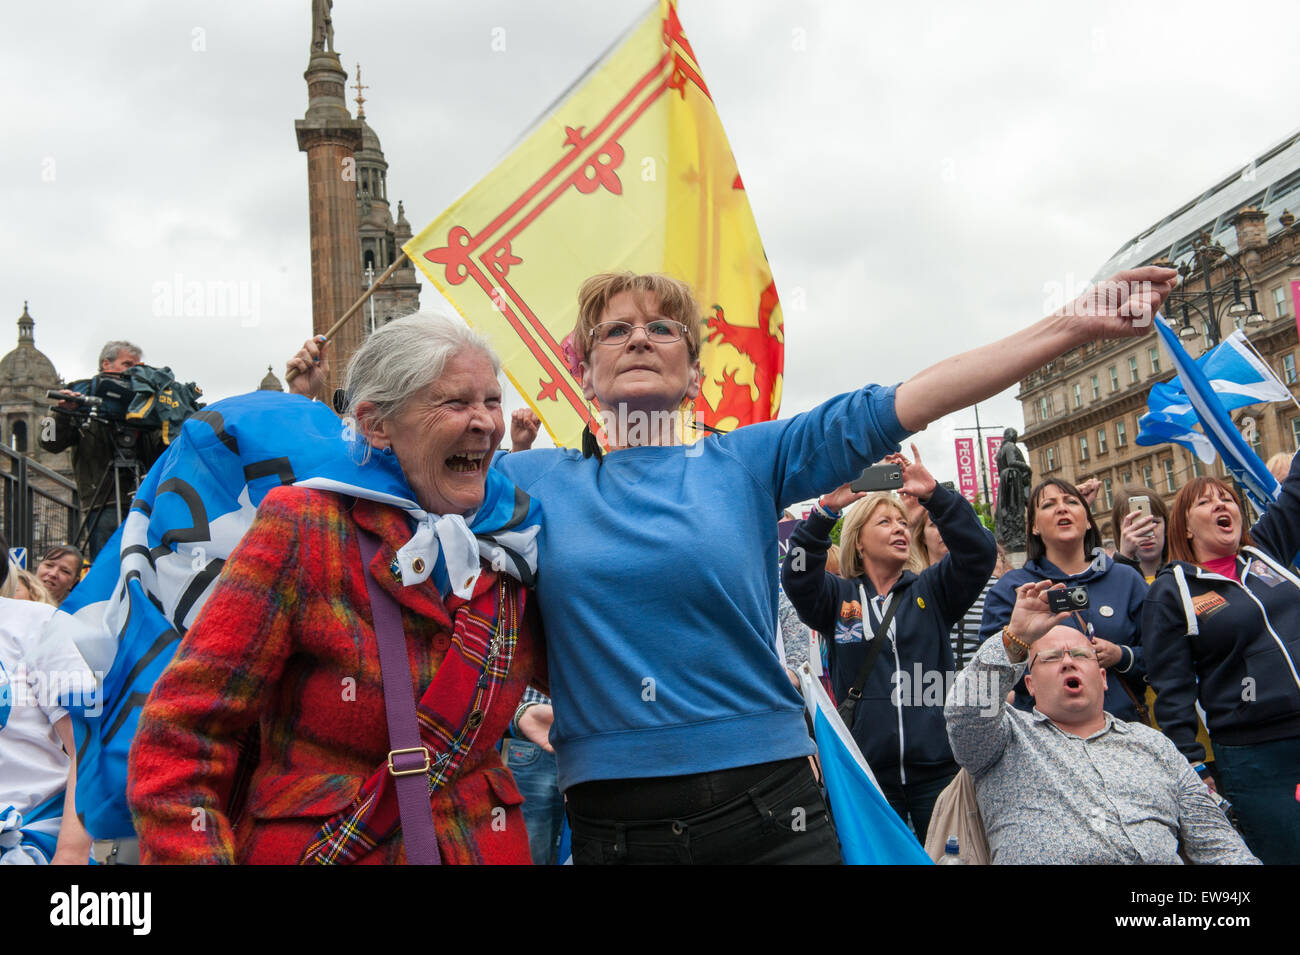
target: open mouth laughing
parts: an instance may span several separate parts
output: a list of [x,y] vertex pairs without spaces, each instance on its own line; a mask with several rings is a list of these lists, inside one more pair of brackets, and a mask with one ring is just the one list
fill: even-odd
[[459,473],[476,473],[486,468],[487,456],[486,450],[476,452],[464,452],[453,455],[445,459],[445,464],[449,470]]

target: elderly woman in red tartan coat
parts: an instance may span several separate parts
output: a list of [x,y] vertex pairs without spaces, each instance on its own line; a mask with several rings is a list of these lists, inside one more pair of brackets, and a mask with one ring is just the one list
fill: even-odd
[[[262,501],[256,520],[229,559],[216,588],[144,707],[130,758],[128,794],[145,863],[400,863],[406,860],[394,775],[389,774],[390,740],[367,574],[398,604],[427,766],[433,828],[442,862],[451,863],[528,863],[529,851],[519,792],[494,747],[505,731],[539,657],[522,585],[483,561],[468,596],[441,592],[434,574],[404,550],[418,536],[406,511],[390,504],[293,486],[274,489]],[[504,432],[497,360],[483,338],[449,319],[409,316],[373,332],[348,369],[347,393],[368,453],[394,455],[431,531],[442,516],[475,513],[484,500],[488,466]],[[364,567],[359,542],[367,532],[379,549]]]

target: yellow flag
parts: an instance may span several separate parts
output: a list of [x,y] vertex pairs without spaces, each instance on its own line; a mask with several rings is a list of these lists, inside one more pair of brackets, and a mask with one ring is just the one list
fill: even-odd
[[784,365],[781,307],[736,164],[699,67],[671,2],[661,0],[644,20],[584,76],[495,169],[404,247],[409,257],[500,353],[508,376],[543,421],[557,446],[576,446],[584,424],[600,425],[584,397],[563,347],[577,320],[577,289],[589,275],[607,271],[662,272],[689,282],[706,314],[701,317],[703,382],[695,410],[697,420],[724,430],[777,417]]

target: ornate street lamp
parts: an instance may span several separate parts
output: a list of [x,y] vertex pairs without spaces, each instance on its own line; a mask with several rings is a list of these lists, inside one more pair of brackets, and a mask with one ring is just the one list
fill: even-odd
[[[1205,288],[1199,291],[1190,291],[1181,286],[1173,291],[1165,302],[1170,314],[1181,312],[1182,321],[1178,331],[1180,338],[1189,342],[1197,337],[1198,333],[1190,320],[1190,312],[1194,311],[1203,317],[1210,349],[1221,341],[1220,323],[1224,315],[1232,316],[1234,322],[1253,328],[1263,325],[1264,319],[1257,306],[1257,295],[1248,272],[1238,259],[1205,232],[1201,232],[1193,241],[1192,261],[1185,261],[1177,267],[1180,275],[1185,280],[1193,273],[1199,271],[1203,277]],[[1221,284],[1219,292],[1230,294],[1230,301],[1215,302],[1216,291],[1211,282],[1210,272],[1221,259],[1225,259],[1239,275],[1234,275],[1225,287]],[[1244,299],[1242,285],[1246,286]]]

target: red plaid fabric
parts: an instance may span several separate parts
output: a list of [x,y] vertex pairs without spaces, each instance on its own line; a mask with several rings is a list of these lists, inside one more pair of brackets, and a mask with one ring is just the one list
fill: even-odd
[[[369,570],[400,606],[413,687],[429,688],[445,664],[482,670],[487,622],[497,616],[498,576],[485,566],[468,604],[455,611],[430,582],[406,588],[389,571],[397,549],[410,537],[409,525],[402,511],[374,502],[349,500],[328,492],[283,486],[267,494],[256,520],[227,562],[217,587],[143,707],[131,752],[127,792],[146,863],[219,864],[296,864],[327,822],[347,810],[390,750],[379,661],[357,528],[369,530],[383,542]],[[544,666],[535,607],[519,595],[514,606],[523,615],[512,657],[498,656],[503,680],[485,706],[476,738],[463,740],[461,759],[453,777],[430,796],[438,845],[444,864],[528,863],[528,843],[517,788],[495,749],[535,668]],[[359,861],[361,865],[401,863],[405,858],[400,827]],[[462,695],[456,711],[441,715],[453,738],[473,706],[472,695]],[[236,785],[244,770],[240,743],[252,732],[255,757],[246,786]],[[448,653],[460,627],[464,661]]]
[[[523,611],[523,592],[512,578],[502,575],[494,588],[480,592],[467,602],[450,595],[445,601],[454,621],[454,636],[438,672],[417,705],[417,718],[422,741],[429,751],[432,765],[426,774],[431,795],[454,778],[459,767],[476,742],[484,714],[499,693],[513,657]],[[353,864],[398,830],[400,818],[396,789],[386,761],[369,777],[349,808],[326,823],[304,853],[302,864]]]

